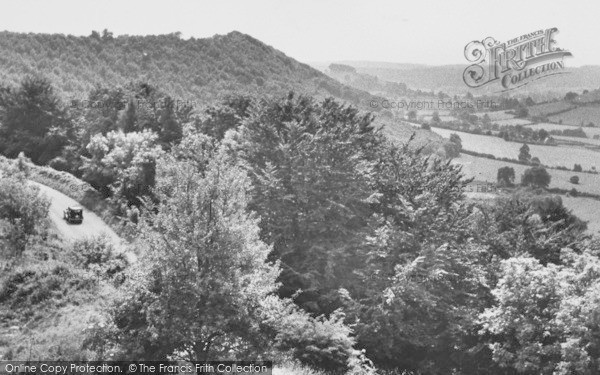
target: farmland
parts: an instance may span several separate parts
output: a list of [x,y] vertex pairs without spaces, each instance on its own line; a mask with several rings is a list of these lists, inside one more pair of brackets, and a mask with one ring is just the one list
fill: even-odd
[[558,123],[558,122],[562,121],[563,124],[574,125],[586,125],[592,123],[596,125],[600,125],[600,107],[596,106],[586,106],[573,109],[566,112],[551,116],[549,118],[550,121]]
[[[466,177],[470,178],[474,178],[478,181],[483,181],[493,183],[497,182],[497,170],[502,167],[509,166],[515,170],[516,182],[520,182],[520,177],[528,167],[528,166],[468,155],[463,154],[458,158],[453,160],[454,163],[463,165],[463,171]],[[550,188],[570,189],[574,188],[579,191],[594,194],[600,194],[600,174],[579,173],[571,171],[554,170],[547,170],[552,177],[550,184]],[[579,184],[576,185],[569,182],[570,177],[575,175],[579,177]]]
[[507,126],[526,125],[531,124],[531,121],[527,120],[528,119],[514,118],[510,118],[512,119],[493,120],[493,123],[495,123],[502,126]]
[[543,116],[550,115],[566,111],[570,109],[575,108],[575,106],[567,102],[562,101],[558,102],[546,103],[528,107],[529,115],[534,116]]
[[[565,166],[571,168],[575,163],[581,164],[583,168],[587,170],[593,167],[600,167],[600,153],[594,151],[581,148],[570,148],[558,146],[551,146],[529,145],[531,156],[539,158],[543,164],[550,166]],[[498,158],[509,158],[516,159],[519,154],[519,150],[523,143],[516,142],[507,142],[500,138],[491,136],[479,135],[456,131],[438,128],[432,128],[431,130],[445,138],[449,138],[451,133],[455,133],[459,135],[462,141],[463,149],[480,153],[491,154]]]
[[600,146],[600,139],[586,138],[573,137],[563,136],[554,136],[552,137],[559,141],[576,142],[581,142],[581,143],[593,145]]
[[475,113],[479,118],[483,118],[486,113],[492,121],[506,120],[513,119],[515,115],[508,113],[506,112],[508,111],[494,111],[492,112],[483,112]]
[[[581,126],[569,125],[565,125],[549,123],[540,123],[527,126],[535,130],[544,129],[548,131],[555,130],[563,130],[568,129],[575,130]],[[593,138],[594,135],[600,135],[600,127],[583,127],[583,130],[589,138]]]

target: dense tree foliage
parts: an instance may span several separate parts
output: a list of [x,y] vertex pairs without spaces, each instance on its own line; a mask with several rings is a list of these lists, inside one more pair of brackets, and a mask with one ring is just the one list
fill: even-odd
[[[586,225],[565,208],[560,199],[544,193],[550,176],[537,166],[524,173],[523,185],[488,202],[465,200],[466,181],[459,166],[411,144],[392,144],[374,125],[373,116],[331,99],[321,100],[291,93],[284,97],[267,99],[243,95],[226,97],[222,103],[197,112],[151,85],[139,83],[115,87],[96,87],[88,94],[89,105],[75,105],[63,113],[61,101],[54,101],[55,115],[70,132],[69,142],[55,143],[36,158],[81,176],[118,204],[117,214],[135,213],[129,227],[139,261],[132,266],[101,240],[91,239],[77,243],[65,253],[76,268],[119,287],[105,326],[86,331],[85,349],[119,358],[160,359],[175,357],[188,360],[292,357],[305,364],[330,371],[372,372],[369,358],[378,368],[427,374],[595,373],[600,351],[597,325],[600,246],[585,233]],[[4,194],[3,222],[35,228],[44,216],[44,203],[14,170],[0,177],[0,197]],[[514,171],[507,166],[498,170],[498,182],[509,187],[514,181]],[[117,39],[108,32],[90,37],[94,43],[114,44]],[[40,136],[2,125],[8,136],[25,135],[30,140]],[[460,139],[452,136],[453,151],[460,152]],[[20,89],[3,91],[9,99]]]
[[546,170],[545,168],[539,166],[535,166],[526,170],[525,171],[521,178],[521,184],[525,186],[529,186],[545,188],[550,184],[551,178],[550,174]]
[[506,166],[506,167],[499,168],[497,172],[497,181],[500,186],[513,186],[515,178],[515,173],[514,168]]
[[170,96],[179,100],[192,102],[202,107],[205,103],[216,103],[223,95],[244,93],[255,96],[282,95],[291,90],[313,95],[322,98],[333,96],[366,107],[372,96],[366,92],[349,87],[298,61],[248,35],[236,31],[203,39],[197,38],[183,39],[180,34],[137,36],[124,35],[114,36],[108,30],[103,34],[96,32],[87,37],[56,34],[13,33],[4,31],[0,33],[0,48],[3,52],[3,58],[0,62],[0,80],[9,84],[18,85],[23,77],[33,74],[42,74],[50,80],[64,99],[81,99],[98,86],[116,87],[135,79],[160,87]]
[[45,221],[48,214],[49,204],[48,199],[40,194],[38,188],[34,186],[28,186],[24,175],[16,171],[5,171],[4,173],[11,172],[9,176],[3,176],[0,170],[0,245],[2,245],[2,240],[6,240],[10,248],[18,255],[24,251],[30,237],[36,234],[42,233],[45,227]]
[[36,163],[46,163],[54,157],[59,155],[62,147],[66,145],[70,139],[74,138],[73,128],[70,119],[61,102],[55,94],[49,81],[42,78],[28,77],[23,80],[18,88],[0,87],[0,152],[10,157],[15,157],[22,151]]

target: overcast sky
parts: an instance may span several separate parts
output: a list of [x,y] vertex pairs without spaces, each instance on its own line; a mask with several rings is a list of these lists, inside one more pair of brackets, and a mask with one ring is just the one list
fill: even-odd
[[138,1],[21,0],[17,1],[3,1],[0,13],[0,28],[9,31],[89,35],[91,31],[107,28],[115,34],[161,34],[181,31],[184,37],[208,37],[236,30],[250,35],[303,62],[351,60],[358,60],[430,64],[465,64],[464,47],[469,41],[491,36],[502,42],[542,28],[557,27],[560,31],[556,38],[558,46],[572,52],[574,57],[566,61],[568,66],[600,65],[600,51],[597,40],[600,35],[600,1],[506,0],[490,2],[481,0],[441,1],[301,0],[229,0],[195,1],[180,0],[162,1]]

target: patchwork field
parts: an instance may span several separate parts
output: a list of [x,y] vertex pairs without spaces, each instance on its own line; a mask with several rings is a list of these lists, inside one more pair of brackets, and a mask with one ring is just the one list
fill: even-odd
[[[550,123],[540,123],[527,126],[535,130],[544,129],[548,131],[555,130],[561,130],[570,129],[574,130],[580,128],[580,126],[570,125],[565,125]],[[600,135],[600,127],[583,127],[583,130],[590,139],[595,135]]]
[[[527,126],[535,130],[544,129],[548,131],[553,130],[562,130],[569,129],[574,130],[579,128],[581,126],[566,125],[551,123],[535,123],[537,124],[532,124]],[[586,129],[585,127],[584,130]]]
[[[521,176],[528,167],[528,166],[511,163],[490,159],[461,154],[459,158],[454,159],[453,163],[463,165],[463,172],[467,178],[474,178],[478,181],[483,181],[493,183],[497,182],[497,170],[502,167],[509,166],[515,170],[516,182],[520,181]],[[552,170],[547,170],[551,176],[550,188],[570,189],[574,188],[581,192],[585,192],[595,194],[600,194],[600,174],[579,173],[571,171]],[[576,175],[580,179],[579,184],[576,185],[569,182],[570,177]]]
[[[588,170],[594,167],[600,167],[600,153],[590,150],[582,148],[570,148],[559,146],[551,146],[529,145],[531,157],[538,157],[543,164],[550,166],[563,166],[572,168],[575,163],[581,164],[584,169]],[[462,141],[463,149],[480,153],[491,154],[498,158],[506,157],[507,158],[517,159],[522,143],[504,141],[503,139],[491,136],[479,135],[438,128],[432,128],[431,130],[445,138],[449,138],[451,133],[455,133],[459,135]]]
[[569,103],[561,101],[561,102],[548,103],[532,106],[528,108],[529,115],[534,116],[544,116],[553,114],[575,108],[575,106]]
[[596,106],[587,106],[583,107],[579,107],[575,109],[549,117],[549,121],[556,122],[562,121],[563,124],[574,125],[586,125],[590,123],[600,126],[600,107]]
[[[455,121],[458,119],[456,117],[448,115],[439,115],[440,120],[444,122],[450,122]],[[424,121],[429,122],[432,120],[433,116],[431,115],[422,115],[424,116],[420,116]]]
[[506,112],[508,111],[494,111],[492,112],[481,112],[475,113],[479,118],[483,118],[486,113],[492,121],[506,120],[513,119],[515,115],[508,113]]
[[526,125],[531,124],[531,121],[526,119],[517,118],[513,118],[511,119],[495,120],[492,122],[502,126],[507,126]]
[[573,137],[561,136],[554,136],[553,134],[553,138],[557,140],[559,140],[571,142],[580,142],[586,144],[600,146],[600,139],[586,138]]

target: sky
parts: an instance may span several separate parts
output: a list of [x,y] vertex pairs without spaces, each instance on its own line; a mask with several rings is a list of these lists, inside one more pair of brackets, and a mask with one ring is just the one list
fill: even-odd
[[184,38],[203,38],[236,30],[250,35],[298,60],[306,63],[355,60],[435,65],[454,64],[466,64],[464,49],[469,42],[491,36],[503,42],[540,29],[556,27],[560,30],[556,36],[557,46],[573,53],[566,66],[600,65],[600,52],[596,39],[600,34],[600,1],[596,0],[532,0],[511,0],[493,1],[475,0],[441,1],[365,0],[221,0],[204,1],[172,0],[168,1],[140,0],[117,1],[57,0],[2,1],[0,16],[0,30],[23,32],[89,35],[93,29],[100,31],[106,28],[116,34],[142,35],[181,32]]

